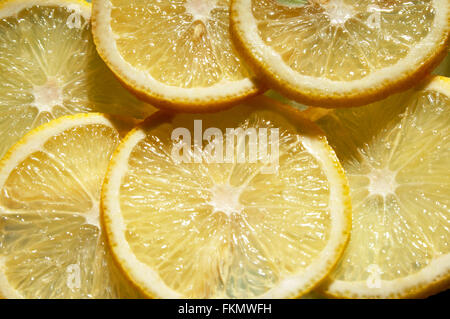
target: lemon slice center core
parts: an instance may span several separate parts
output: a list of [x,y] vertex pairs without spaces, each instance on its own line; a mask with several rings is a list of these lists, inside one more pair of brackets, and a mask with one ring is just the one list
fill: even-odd
[[209,203],[213,208],[213,213],[223,213],[229,217],[233,214],[237,214],[241,213],[244,208],[239,199],[242,192],[242,188],[232,186],[228,184],[216,184],[210,189],[211,195],[211,199]]
[[34,98],[33,104],[39,111],[39,113],[46,112],[52,112],[52,108],[57,105],[63,105],[63,93],[62,88],[57,79],[52,77],[47,80],[46,84],[34,86],[32,91]]
[[398,185],[396,181],[396,173],[388,169],[384,168],[382,169],[374,169],[367,175],[369,179],[370,183],[368,189],[371,196],[378,195],[385,197],[391,194],[395,194],[396,188],[397,190]]
[[343,0],[330,1],[322,0],[318,2],[320,2],[330,20],[331,25],[336,26],[343,26],[346,22],[346,21],[354,16],[354,12],[352,6],[345,4]]
[[191,14],[189,15],[193,16],[193,21],[201,21],[205,23],[207,20],[211,18],[211,12],[216,6],[216,4],[217,0],[188,0],[185,4],[186,13]]

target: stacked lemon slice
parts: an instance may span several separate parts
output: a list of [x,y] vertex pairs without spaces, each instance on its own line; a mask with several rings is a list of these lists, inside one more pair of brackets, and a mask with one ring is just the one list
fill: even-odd
[[95,111],[132,116],[141,118],[150,114],[153,110],[151,106],[139,101],[135,97],[122,87],[97,54],[91,35],[90,14],[90,5],[84,1],[70,0],[30,0],[24,1],[12,0],[0,2],[0,140],[0,157],[29,130],[60,116],[77,113]]
[[378,297],[382,298],[424,296],[449,286],[450,278],[450,200],[449,196],[450,188],[449,172],[450,162],[450,82],[448,78],[436,77],[417,89],[391,97],[384,101],[360,108],[334,111],[318,120],[319,125],[327,132],[328,139],[336,151],[346,171],[350,184],[353,209],[353,228],[350,243],[339,265],[329,278],[333,281],[324,289],[327,293],[340,297]]

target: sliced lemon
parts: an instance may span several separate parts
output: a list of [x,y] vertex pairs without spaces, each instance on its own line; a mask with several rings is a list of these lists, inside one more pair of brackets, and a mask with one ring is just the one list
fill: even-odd
[[327,132],[330,141],[343,165],[349,180],[353,207],[353,228],[350,242],[338,266],[329,278],[331,282],[325,289],[327,293],[337,297],[374,298],[389,298],[425,296],[446,288],[450,283],[450,128],[450,79],[442,77],[436,77],[420,88],[396,95],[377,103],[360,108],[335,110],[316,122]]
[[[450,75],[450,51],[448,52],[446,57],[438,67],[434,70],[433,74],[438,75],[449,77]],[[450,48],[448,49],[450,50]]]
[[[350,230],[351,210],[345,176],[333,152],[319,129],[299,116],[299,112],[262,97],[227,111],[209,115],[193,114],[168,115],[160,112],[129,134],[120,145],[111,162],[102,192],[103,219],[108,240],[115,256],[127,276],[148,296],[160,298],[218,298],[295,297],[305,294],[322,280],[335,264],[345,246]],[[252,160],[255,144],[263,150]],[[196,146],[192,147],[188,140],[189,135],[196,138]],[[202,133],[198,125],[202,125],[205,139],[202,144]],[[231,132],[226,129],[241,129],[241,133]],[[187,139],[176,137],[180,130]],[[232,141],[225,147],[222,142],[228,139]],[[187,147],[182,151],[177,151],[180,146]]]
[[448,0],[428,0],[414,1],[404,0],[386,1],[370,0],[360,1],[338,0],[232,0],[232,34],[243,55],[256,72],[272,87],[289,97],[301,103],[326,107],[345,107],[362,105],[382,99],[390,94],[413,86],[437,65],[444,58],[449,41],[450,7]]
[[83,1],[71,0],[10,0],[0,2],[0,159],[9,148],[31,129],[60,116],[76,113],[97,111],[115,114],[122,114],[142,118],[152,113],[152,107],[138,100],[122,87],[97,54],[91,35],[90,18],[90,4]]
[[37,128],[29,133],[12,148],[0,163],[0,295],[7,298],[98,298],[131,297],[137,296],[133,289],[114,267],[111,257],[106,249],[99,222],[100,211],[99,207],[101,185],[112,153],[118,144],[120,137],[116,122],[104,115],[92,113],[62,117]]
[[243,64],[232,44],[229,32],[229,0],[179,0],[161,1],[99,0],[93,2],[93,32],[99,53],[114,72],[135,93],[159,106],[185,111],[210,111],[229,106],[259,92],[252,79],[252,75]]

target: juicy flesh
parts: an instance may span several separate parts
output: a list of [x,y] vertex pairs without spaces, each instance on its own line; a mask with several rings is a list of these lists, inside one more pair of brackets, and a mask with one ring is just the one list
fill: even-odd
[[406,56],[415,45],[425,38],[430,31],[435,15],[432,0],[411,1],[407,0],[384,1],[368,0],[310,0],[301,5],[291,6],[285,5],[289,1],[273,0],[252,0],[252,12],[257,21],[259,34],[265,43],[277,52],[288,66],[302,75],[327,78],[331,80],[348,81],[360,79],[376,71],[394,64]]
[[193,121],[199,117],[195,115],[178,115],[170,122],[158,125],[147,132],[147,137],[137,144],[131,153],[128,169],[120,188],[121,209],[126,225],[126,238],[133,252],[140,261],[155,269],[167,286],[186,297],[209,298],[243,298],[259,296],[278,284],[282,279],[300,272],[313,260],[326,244],[331,225],[328,203],[329,197],[328,182],[316,158],[306,151],[295,128],[280,116],[271,111],[254,111],[249,107],[241,106],[226,112],[202,117],[204,127],[217,127],[224,132],[225,128],[248,127],[265,128],[280,127],[280,166],[277,174],[261,174],[262,163],[189,163],[175,164],[171,156],[171,131],[177,127],[187,127],[193,132]]
[[450,182],[448,168],[450,164],[450,122],[449,112],[450,100],[447,96],[431,91],[421,92],[396,95],[382,102],[356,109],[338,110],[334,114],[319,121],[319,125],[328,133],[330,143],[334,146],[348,176],[351,192],[353,211],[353,228],[350,243],[334,275],[336,279],[347,281],[363,281],[374,275],[372,269],[377,269],[379,279],[390,280],[415,274],[426,266],[434,259],[450,252],[450,200],[448,196],[450,189]]
[[98,111],[107,113],[131,115],[142,118],[150,111],[148,106],[137,100],[122,87],[98,56],[92,40],[89,22],[81,16],[75,17],[73,12],[63,7],[54,7],[36,6],[21,11],[15,16],[0,19],[0,158],[20,138],[31,129],[60,116],[74,113]]
[[120,278],[107,251],[98,222],[100,193],[102,183],[110,157],[118,143],[119,137],[115,129],[102,125],[90,125],[70,129],[59,134],[44,143],[41,149],[30,154],[13,169],[0,191],[0,263],[5,269],[3,273],[12,288],[16,290],[26,298],[104,298],[119,297],[123,287],[116,278]]
[[146,72],[155,79],[168,85],[185,88],[202,87],[208,87],[221,82],[241,80],[249,76],[232,45],[229,30],[229,0],[181,0],[167,1],[111,0],[112,5],[111,24],[119,52],[125,60],[138,69]]

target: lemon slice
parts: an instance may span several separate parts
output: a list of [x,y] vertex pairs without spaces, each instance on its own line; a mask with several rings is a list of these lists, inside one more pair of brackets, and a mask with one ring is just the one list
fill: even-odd
[[[441,63],[434,71],[433,74],[438,75],[449,77],[450,75],[450,51],[448,52],[446,57]],[[450,48],[448,49],[450,50]]]
[[108,65],[131,91],[159,106],[185,111],[210,111],[226,107],[259,92],[252,79],[252,75],[243,64],[232,44],[229,32],[229,0],[196,0],[144,1],[100,0],[93,2],[93,32],[98,51]]
[[353,228],[350,242],[338,266],[330,277],[331,284],[325,287],[326,293],[339,297],[376,298],[391,298],[425,296],[446,288],[450,283],[450,170],[450,79],[442,77],[437,77],[417,89],[395,95],[383,101],[360,108],[336,110],[318,120],[318,124],[327,132],[329,141],[334,148],[343,165],[349,180],[353,209]]
[[[101,185],[111,156],[120,139],[117,122],[103,115],[94,113],[88,115],[82,114],[63,117],[32,130],[9,151],[0,163],[0,296],[8,298],[98,298],[130,297],[137,296],[133,289],[114,267],[111,256],[106,249],[99,222],[99,206]],[[126,129],[126,124],[122,124],[122,129]]]
[[[161,298],[271,298],[296,297],[307,293],[332,269],[344,248],[350,231],[351,210],[345,176],[333,152],[318,129],[299,116],[299,112],[261,97],[227,111],[210,115],[192,114],[169,115],[162,113],[149,118],[146,123],[131,132],[121,143],[110,164],[102,193],[103,219],[108,240],[114,255],[125,273],[147,296]],[[197,141],[189,143],[189,135]],[[242,132],[231,132],[231,128]],[[181,131],[183,138],[177,137]]]
[[9,148],[31,129],[58,117],[75,113],[97,111],[115,114],[122,114],[143,118],[152,113],[152,107],[138,100],[122,87],[97,54],[91,35],[90,18],[90,4],[83,1],[69,0],[10,0],[0,2],[0,159]]
[[450,7],[448,0],[423,0],[419,1],[399,0],[394,1],[298,0],[232,0],[232,34],[244,57],[258,74],[272,87],[289,97],[301,103],[325,107],[347,107],[367,104],[382,99],[390,94],[413,86],[436,66],[444,58],[449,41]]

